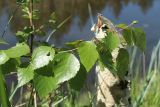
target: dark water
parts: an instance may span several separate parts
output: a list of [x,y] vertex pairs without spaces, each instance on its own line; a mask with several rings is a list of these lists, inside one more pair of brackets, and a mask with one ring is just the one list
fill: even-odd
[[[65,42],[79,39],[83,39],[87,40],[91,39],[94,35],[90,30],[91,26],[91,23],[88,10],[88,3],[90,3],[92,10],[94,18],[92,19],[96,20],[96,17],[97,13],[101,13],[105,16],[112,20],[115,24],[122,23],[130,24],[133,20],[138,20],[139,22],[140,23],[136,26],[143,27],[147,34],[147,54],[149,54],[155,45],[156,45],[160,38],[160,0],[42,0],[41,4],[36,5],[36,8],[40,9],[41,14],[40,15],[40,20],[34,23],[37,27],[47,22],[51,13],[55,11],[56,13],[57,19],[57,23],[59,23],[69,16],[72,16],[70,20],[60,29],[53,35],[55,37],[50,40],[50,44],[55,44],[59,46],[64,44]],[[15,33],[17,30],[21,30],[26,24],[29,25],[29,23],[21,17],[21,9],[19,9],[14,16],[14,17],[10,25],[4,38],[11,44],[7,46],[0,46],[1,50],[2,49],[15,45],[16,42]],[[0,0],[0,34],[2,33],[7,22],[9,18],[16,6],[15,0]],[[48,33],[53,29],[50,28],[45,28]],[[42,38],[45,39],[45,37]]]

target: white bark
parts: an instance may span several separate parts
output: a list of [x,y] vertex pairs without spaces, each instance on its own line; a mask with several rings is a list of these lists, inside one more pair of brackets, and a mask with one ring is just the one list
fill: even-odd
[[[106,68],[103,70],[101,70],[99,65],[96,66],[97,80],[97,94],[96,103],[93,104],[95,104],[94,107],[127,107],[131,107],[130,91],[130,87],[129,80],[128,80],[125,78],[121,80],[116,76],[111,73],[111,71],[110,71]],[[112,30],[111,31],[117,32],[112,23],[107,19],[100,15],[99,17],[98,15],[98,20],[97,24],[96,24],[91,28],[91,32],[92,31],[96,33],[96,38],[100,40],[106,36],[107,36],[105,32],[100,28],[104,26],[102,25],[107,25],[108,28]],[[113,61],[115,61],[118,54],[118,49],[115,49],[112,53]]]

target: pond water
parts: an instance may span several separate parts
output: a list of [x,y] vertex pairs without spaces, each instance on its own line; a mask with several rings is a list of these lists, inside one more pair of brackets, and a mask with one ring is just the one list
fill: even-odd
[[[95,36],[94,35],[90,30],[91,26],[92,26],[88,10],[88,3],[89,3],[92,9],[94,22],[96,19],[97,13],[101,13],[106,17],[107,17],[111,20],[116,24],[120,23],[124,23],[128,24],[132,22],[134,20],[138,20],[139,22],[140,23],[136,26],[143,27],[145,31],[147,34],[147,48],[146,52],[148,56],[155,45],[156,45],[160,38],[160,0],[42,0],[37,6],[36,4],[36,8],[40,9],[40,17],[39,21],[35,22],[35,25],[38,26],[47,22],[51,13],[54,12],[56,13],[57,21],[57,23],[59,23],[69,16],[71,16],[70,20],[61,28],[54,34],[54,38],[51,38],[50,43],[53,44],[60,46],[64,44],[66,42],[75,40],[79,39],[83,39],[88,40]],[[16,44],[15,31],[20,30],[25,26],[23,25],[29,24],[28,22],[21,17],[21,9],[19,9],[14,16],[14,17],[4,37],[4,39],[11,45],[4,46],[0,46],[0,49],[8,48]],[[8,20],[9,20],[9,16],[13,13],[13,11],[16,7],[16,1],[14,0],[0,0],[0,33],[1,35],[3,31]],[[49,28],[45,28],[48,33],[53,29]],[[45,37],[42,38],[45,39]]]

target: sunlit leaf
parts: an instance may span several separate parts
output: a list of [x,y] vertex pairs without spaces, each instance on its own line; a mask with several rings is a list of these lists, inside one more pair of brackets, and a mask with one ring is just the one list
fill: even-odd
[[117,34],[115,33],[110,33],[103,39],[105,46],[105,47],[108,51],[112,52],[113,50],[119,46],[120,42],[120,40]]
[[9,59],[9,57],[3,52],[5,51],[0,51],[0,65],[1,65],[8,61]]
[[51,47],[45,46],[41,46],[37,48],[33,51],[32,58],[32,62],[31,62],[33,66],[34,69],[37,69],[43,67],[48,64],[49,64],[49,62],[53,60],[55,54],[55,50]]
[[66,43],[65,45],[69,47],[74,48],[78,46],[82,41],[83,43],[83,40],[77,40],[75,41]]
[[18,79],[18,87],[20,87],[26,84],[33,79],[34,75],[34,71],[32,67],[30,66],[26,67],[28,68],[18,68],[18,73],[17,71]]
[[15,46],[7,50],[4,50],[4,51],[9,58],[15,58],[20,57],[29,53],[30,51],[29,46],[28,45],[24,43],[19,43],[21,44],[18,44]]
[[[39,72],[38,69],[34,78],[34,82],[36,90],[41,98],[45,97],[45,96],[53,90],[57,88],[59,84],[69,80],[75,76],[76,76],[77,73],[80,67],[79,61],[78,60],[73,54],[67,53],[60,53],[55,56],[54,61],[52,67],[54,68],[49,67],[45,67],[44,69],[42,68]],[[51,72],[52,70],[52,74]]]
[[96,49],[96,45],[92,42],[90,41],[86,41],[88,42],[82,42],[78,48],[78,52],[80,57],[81,62],[86,69],[88,73],[93,66],[97,60],[98,58],[98,53]]
[[127,27],[127,25],[125,24],[119,24],[115,26],[122,29],[128,28]]

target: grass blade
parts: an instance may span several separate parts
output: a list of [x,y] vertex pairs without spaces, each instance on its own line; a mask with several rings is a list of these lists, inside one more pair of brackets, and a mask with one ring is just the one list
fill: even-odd
[[2,105],[2,107],[11,107],[8,97],[7,92],[5,80],[1,70],[1,66],[0,68],[0,101]]

